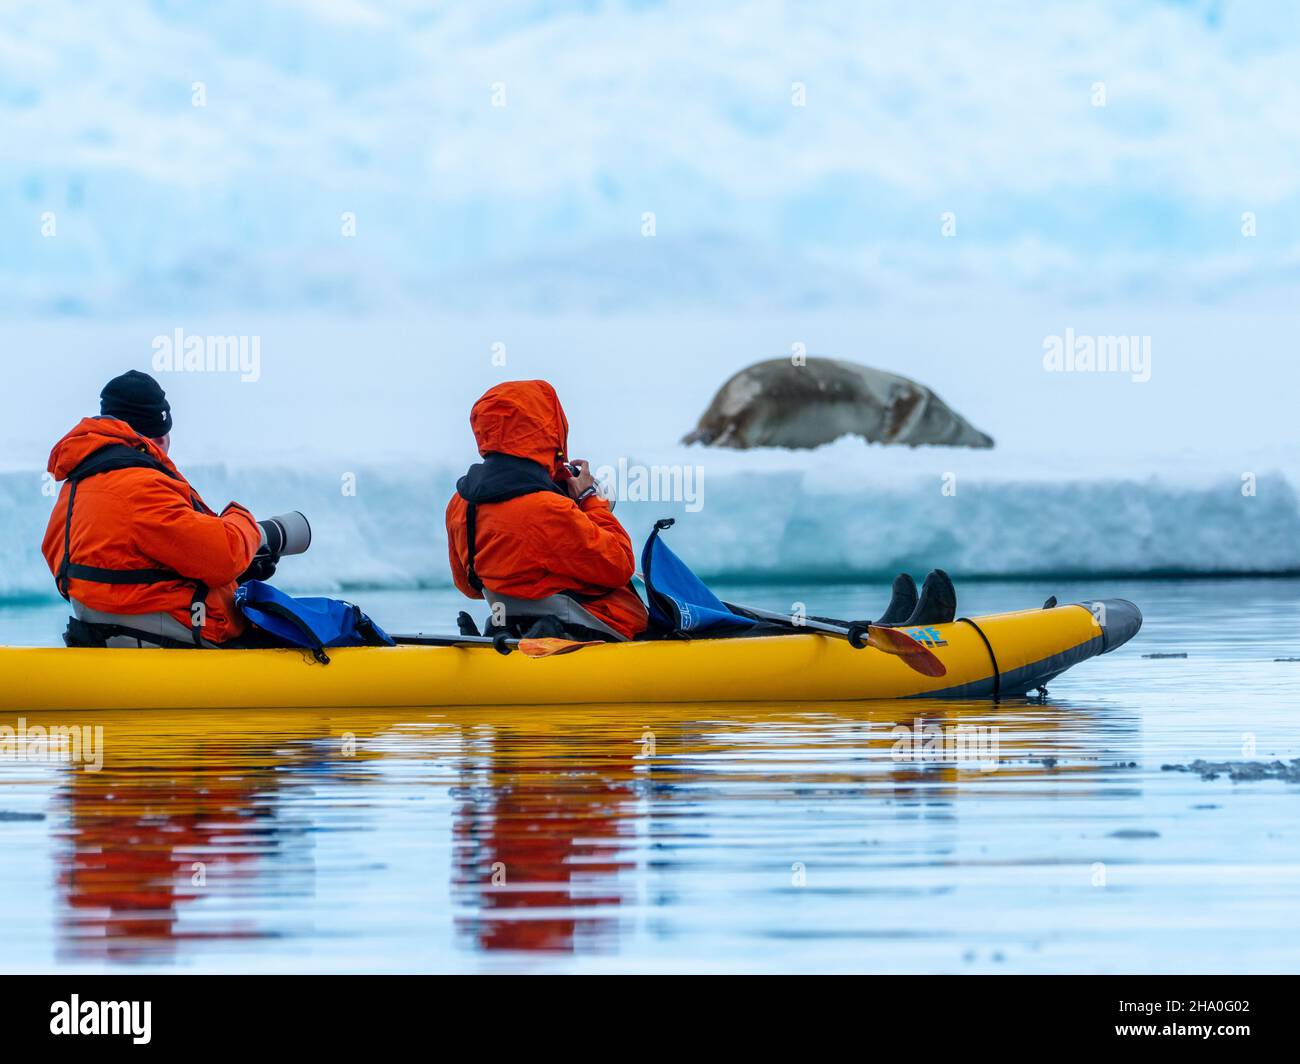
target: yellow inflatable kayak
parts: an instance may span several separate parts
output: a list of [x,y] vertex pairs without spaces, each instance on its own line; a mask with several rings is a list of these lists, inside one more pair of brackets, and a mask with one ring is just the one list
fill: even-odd
[[44,710],[156,709],[350,708],[732,702],[820,702],[929,697],[963,699],[1021,695],[1043,685],[1074,664],[1124,644],[1143,623],[1138,607],[1124,599],[1103,600],[963,619],[933,627],[901,629],[931,648],[946,668],[943,677],[924,677],[899,658],[824,635],[808,634],[601,644],[556,657],[501,656],[489,646],[364,648],[331,650],[329,666],[298,650],[242,650],[220,651],[133,649],[0,648],[0,709],[9,713]]

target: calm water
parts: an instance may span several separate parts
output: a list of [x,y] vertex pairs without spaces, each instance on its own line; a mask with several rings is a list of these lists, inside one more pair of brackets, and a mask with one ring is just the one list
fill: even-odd
[[[61,723],[103,723],[107,753],[101,772],[52,763],[0,761],[0,969],[332,971],[854,970],[877,971],[1297,971],[1300,962],[1300,783],[1210,780],[1160,767],[1195,760],[1300,758],[1300,664],[1273,660],[1300,656],[1300,581],[1097,583],[972,584],[959,588],[969,614],[1100,594],[1127,596],[1142,605],[1147,625],[1133,644],[1059,678],[1044,703],[774,705],[231,713],[120,713]],[[892,728],[996,726],[998,755],[989,765],[897,759]],[[360,601],[393,629],[440,629],[459,605],[447,594],[363,594]],[[883,595],[859,588],[805,593],[768,587],[733,596],[779,609],[800,597],[816,612],[875,613]],[[51,642],[62,609],[0,607],[0,643]],[[1144,660],[1150,652],[1187,652],[1187,659]]]

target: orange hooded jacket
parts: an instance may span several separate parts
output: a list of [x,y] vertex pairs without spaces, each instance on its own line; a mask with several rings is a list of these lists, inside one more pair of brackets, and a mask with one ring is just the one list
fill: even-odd
[[[629,535],[614,516],[606,500],[597,495],[577,504],[558,483],[566,477],[568,423],[554,388],[546,381],[515,381],[494,386],[472,406],[470,422],[481,456],[505,455],[536,464],[537,489],[500,501],[480,501],[476,503],[475,572],[484,586],[499,594],[534,600],[567,591],[583,595],[582,606],[630,639],[646,629],[647,611],[629,584],[635,570],[635,555]],[[451,569],[456,586],[469,598],[485,597],[470,582],[468,572],[467,523],[468,502],[460,491],[475,492],[468,486],[485,467],[476,465],[460,483],[446,510]],[[528,476],[527,465],[515,463]]]
[[[78,485],[71,526],[70,558],[73,564],[112,570],[168,569],[188,579],[145,584],[111,584],[71,578],[66,589],[70,596],[93,610],[126,615],[167,612],[188,628],[192,625],[191,606],[197,580],[208,586],[203,638],[219,644],[242,634],[247,624],[233,603],[237,578],[248,568],[260,544],[261,532],[252,513],[232,502],[220,517],[211,512],[166,455],[122,420],[87,417],[54,446],[47,469],[62,482],[90,455],[113,444],[130,446],[163,464],[175,478],[151,468],[125,468],[87,478]],[[50,519],[41,549],[57,581],[63,561],[70,485],[65,483]]]

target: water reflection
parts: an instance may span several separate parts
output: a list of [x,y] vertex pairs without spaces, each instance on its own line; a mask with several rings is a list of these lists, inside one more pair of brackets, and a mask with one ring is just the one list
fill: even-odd
[[[455,790],[455,879],[460,935],[481,950],[613,950],[632,919],[617,909],[646,902],[646,881],[690,876],[696,852],[721,844],[703,828],[737,822],[753,835],[751,845],[731,847],[725,874],[740,881],[750,870],[778,868],[782,822],[826,801],[853,803],[852,832],[875,820],[955,819],[962,790],[1022,797],[1019,787],[1060,771],[1060,779],[1088,780],[1117,761],[1091,742],[1097,711],[1083,709],[1072,717],[1019,702],[1011,713],[984,703],[911,704],[884,702],[812,707],[678,707],[467,711],[464,773]],[[926,835],[919,852],[927,859],[944,860],[952,849],[945,840]],[[943,735],[978,732],[988,742],[976,746],[944,745]],[[1131,717],[1126,728],[1111,718],[1110,744],[1134,735]],[[673,903],[672,891],[648,899],[651,908]],[[868,877],[872,857],[858,868]],[[766,889],[786,890],[783,879]]]
[[610,946],[617,933],[616,911],[626,890],[618,875],[636,866],[625,854],[637,813],[635,748],[628,734],[604,737],[608,750],[596,757],[591,749],[601,738],[585,741],[581,734],[549,737],[516,724],[473,726],[467,743],[461,782],[452,792],[457,803],[453,829],[455,840],[453,876],[459,903],[471,913],[456,920],[462,937],[484,950],[573,950],[583,944],[596,949]]
[[[287,796],[325,774],[335,780],[362,779],[359,767],[381,755],[355,747],[349,727],[312,714],[250,715],[239,718],[187,713],[181,716],[106,714],[104,764],[98,772],[69,764],[54,799],[64,825],[58,829],[57,881],[62,901],[58,957],[67,962],[106,961],[159,964],[176,957],[180,943],[276,937],[283,932],[257,919],[257,908],[285,906],[313,894],[313,819],[290,806]],[[361,735],[373,735],[388,722],[364,721]]]
[[[106,715],[105,760],[100,773],[61,765],[52,802],[59,908],[56,958],[63,963],[109,962],[166,965],[233,946],[257,952],[259,941],[304,943],[307,950],[383,968],[371,952],[383,935],[405,936],[407,950],[450,927],[454,952],[616,954],[635,938],[681,935],[680,912],[722,925],[799,887],[797,865],[815,866],[822,883],[799,893],[798,906],[840,895],[903,896],[949,890],[955,881],[912,885],[897,870],[919,865],[942,868],[956,861],[954,826],[967,804],[1005,801],[1023,814],[1066,786],[1071,800],[1135,788],[1113,774],[1137,740],[1134,716],[1093,707],[886,702],[808,706],[669,706],[222,714],[198,711]],[[939,737],[961,730],[996,742],[954,756]],[[447,959],[429,944],[427,959],[408,958],[415,967],[438,968]],[[443,847],[440,868],[418,846]]]

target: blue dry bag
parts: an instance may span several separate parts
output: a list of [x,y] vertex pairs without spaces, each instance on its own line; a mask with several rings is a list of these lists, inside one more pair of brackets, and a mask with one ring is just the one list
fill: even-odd
[[294,598],[261,581],[250,580],[237,589],[235,599],[237,606],[248,620],[259,629],[292,646],[311,650],[322,664],[330,663],[324,648],[372,646],[396,646],[395,642],[353,603],[325,598]]
[[674,524],[674,519],[659,519],[645,544],[642,554],[642,570],[652,624],[666,633],[704,632],[712,629],[752,627],[757,621],[733,612],[707,588],[703,583],[663,542],[658,533]]

